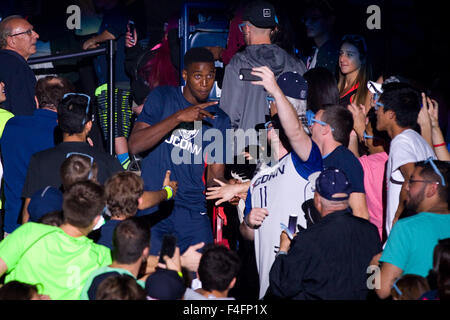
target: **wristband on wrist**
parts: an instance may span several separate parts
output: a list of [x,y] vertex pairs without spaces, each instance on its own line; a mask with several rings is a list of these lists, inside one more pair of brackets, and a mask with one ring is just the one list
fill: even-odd
[[177,272],[180,277],[183,278],[183,273],[180,271]]
[[169,186],[165,185],[167,186],[163,186],[162,190],[165,190],[167,192],[167,196],[166,200],[170,200],[173,196],[173,189]]
[[446,143],[444,142],[440,144],[433,145],[433,147],[438,148],[436,147],[446,146]]
[[287,255],[287,252],[285,251],[280,251],[276,254],[276,258],[277,257],[280,255]]

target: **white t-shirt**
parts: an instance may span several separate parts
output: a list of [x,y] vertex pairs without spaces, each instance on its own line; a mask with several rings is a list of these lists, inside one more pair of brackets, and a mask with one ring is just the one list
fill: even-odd
[[[280,222],[288,226],[290,214],[297,214],[297,223],[306,229],[306,220],[301,205],[307,200],[314,197],[308,178],[312,173],[322,170],[321,156],[318,147],[313,143],[313,147],[309,159],[305,162],[301,161],[299,157],[293,152],[289,153],[284,157],[275,165],[264,169],[259,172],[253,177],[247,198],[246,208],[245,213],[248,214],[251,208],[266,208],[269,213],[262,224],[255,232],[255,248],[256,262],[258,270],[260,283],[260,291],[259,298],[263,298],[269,286],[269,272],[279,249],[281,229]],[[251,199],[251,205],[247,202]]]
[[408,163],[413,163],[425,160],[432,156],[435,160],[436,158],[435,154],[427,142],[415,131],[411,129],[407,129],[397,136],[391,141],[389,157],[388,159],[386,172],[387,194],[387,202],[385,228],[388,236],[392,228],[392,223],[399,204],[401,188],[404,181],[405,180],[400,170],[400,167]]

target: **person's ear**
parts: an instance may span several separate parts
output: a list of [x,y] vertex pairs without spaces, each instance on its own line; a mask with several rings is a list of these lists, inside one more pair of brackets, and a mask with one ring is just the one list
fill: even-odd
[[186,69],[183,69],[182,73],[182,77],[186,84],[187,81],[187,78],[188,74]]
[[36,96],[34,96],[35,101],[36,105],[36,109],[39,109],[39,104],[38,100]]
[[143,258],[146,259],[147,259],[147,258],[149,255],[149,247],[148,247],[144,248],[144,249],[142,253]]
[[236,281],[236,277],[234,277],[231,281],[228,287],[228,289],[232,289],[235,285]]
[[396,116],[395,112],[391,110],[387,110],[386,113],[388,113],[388,115],[389,119],[394,120],[396,120]]
[[431,198],[432,197],[436,194],[438,193],[438,185],[434,183],[430,184],[429,183],[427,189],[426,187],[425,195],[427,198]]
[[84,129],[86,134],[86,135],[91,131],[92,127],[92,122],[90,119],[85,125]]
[[15,40],[14,38],[16,37],[12,37],[8,36],[6,39],[7,46],[13,48],[15,47]]

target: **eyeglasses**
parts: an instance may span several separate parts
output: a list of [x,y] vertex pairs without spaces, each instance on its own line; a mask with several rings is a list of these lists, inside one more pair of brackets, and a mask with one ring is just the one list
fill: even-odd
[[440,184],[439,182],[430,180],[421,180],[409,179],[408,182],[410,184],[421,182],[425,183],[429,183]]
[[90,159],[90,169],[88,177],[88,180],[92,179],[93,174],[92,169],[94,161],[94,158],[91,156],[87,154],[76,152],[71,152],[66,154],[66,159],[73,155],[76,155],[86,157]]
[[366,131],[364,131],[363,136],[364,139],[372,139],[375,137],[372,135],[368,135]]
[[395,291],[396,291],[399,296],[403,295],[402,294],[401,290],[398,288],[397,283],[398,279],[394,282],[393,287]]
[[249,26],[250,28],[250,24],[246,22],[247,23],[242,23],[238,25],[240,32],[243,32],[243,28],[246,26]]
[[[324,126],[328,125],[327,123],[319,120],[315,119],[315,113],[310,110],[307,110],[306,113],[306,117],[307,125],[308,127],[312,127],[314,123],[317,123]],[[330,125],[331,131],[334,131],[334,127],[333,129]]]
[[86,118],[84,119],[83,120],[82,124],[83,126],[86,122],[86,119],[88,118],[90,102],[91,99],[90,96],[82,93],[67,93],[63,96],[63,100],[64,99],[69,96],[81,96],[87,98],[87,104],[85,114],[86,112]]
[[445,180],[442,174],[434,162],[432,157],[430,157],[424,162],[425,164],[430,163],[430,164],[437,175],[440,177],[442,186],[446,186]]
[[375,105],[374,103],[374,107],[375,111],[378,111],[380,107],[383,107],[384,109],[385,105],[384,104],[378,101],[378,99],[375,100],[374,98]]
[[271,102],[275,102],[275,99],[273,97],[267,96],[266,97],[266,102],[270,105]]
[[9,35],[7,35],[12,37],[15,36],[21,35],[23,34],[27,34],[28,36],[32,36],[33,33],[33,29],[28,29],[28,30],[14,34]]
[[[308,119],[308,126],[311,127],[315,124],[313,123],[317,123],[323,126],[327,126],[328,124],[328,123],[318,120],[313,117],[312,117]],[[332,132],[333,130],[334,132],[334,128],[330,126]]]
[[270,130],[273,129],[273,125],[272,121],[269,121],[265,123],[264,126],[266,130]]

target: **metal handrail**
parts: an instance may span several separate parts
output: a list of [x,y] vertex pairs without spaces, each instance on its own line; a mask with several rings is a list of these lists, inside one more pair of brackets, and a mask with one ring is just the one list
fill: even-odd
[[107,92],[107,102],[110,107],[108,115],[109,130],[108,139],[108,148],[111,155],[115,155],[114,130],[114,116],[116,108],[114,96],[115,84],[114,80],[115,66],[115,49],[116,51],[114,40],[108,40],[106,48],[102,48],[85,50],[79,52],[67,53],[45,56],[30,58],[27,61],[29,65],[64,60],[68,59],[89,57],[103,55],[107,56],[108,75]]

